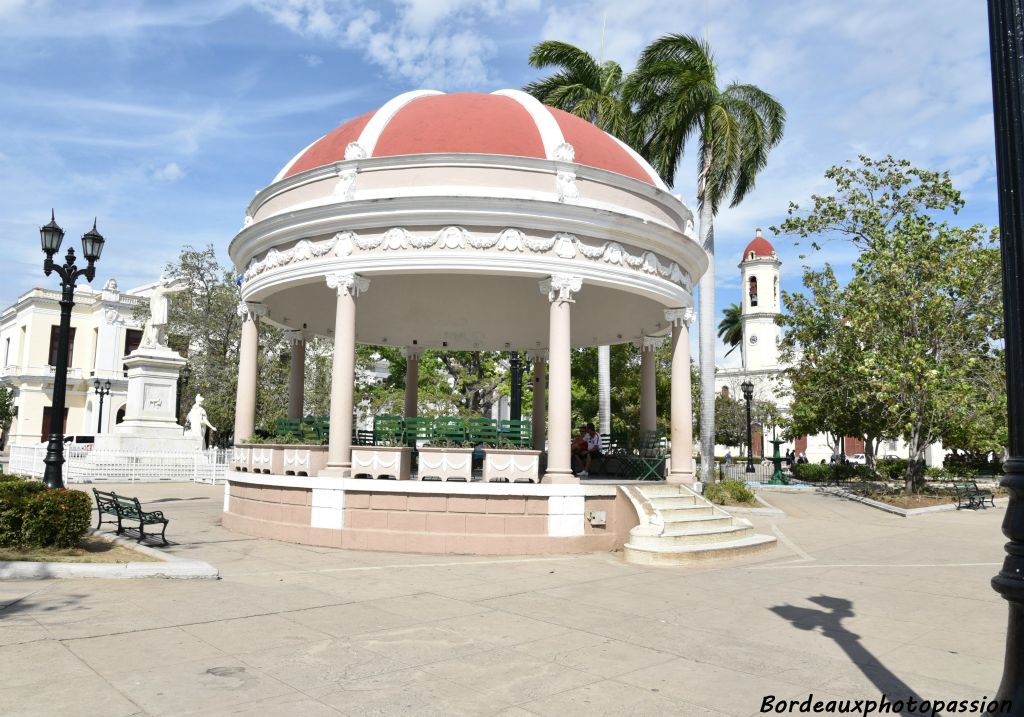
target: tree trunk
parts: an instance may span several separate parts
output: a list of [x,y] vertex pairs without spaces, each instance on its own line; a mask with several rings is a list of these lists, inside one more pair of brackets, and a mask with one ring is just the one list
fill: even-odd
[[601,433],[611,434],[610,384],[610,346],[604,345],[598,347],[598,420]]
[[869,433],[865,438],[865,451],[866,465],[869,470],[875,471],[876,465],[876,448],[881,439],[876,438]]
[[[704,483],[714,483],[715,407],[715,264],[712,202],[705,196],[700,206],[699,221],[700,242],[707,254],[709,262],[707,270],[699,281],[699,355],[701,408],[700,425],[701,479]],[[705,167],[710,166],[710,147],[705,152]]]
[[909,454],[907,471],[905,475],[905,486],[904,491],[906,495],[912,495],[924,482],[924,471],[925,467],[924,456],[926,446],[922,440],[920,426],[915,425],[912,429],[908,443]]

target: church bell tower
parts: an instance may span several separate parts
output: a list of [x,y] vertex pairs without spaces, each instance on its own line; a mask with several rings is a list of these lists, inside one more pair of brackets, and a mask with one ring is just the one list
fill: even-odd
[[762,230],[757,228],[755,237],[746,247],[739,267],[741,271],[743,292],[741,317],[743,338],[743,370],[752,371],[779,367],[779,343],[781,339],[781,328],[776,322],[781,310],[779,282],[781,264],[772,245],[762,237]]

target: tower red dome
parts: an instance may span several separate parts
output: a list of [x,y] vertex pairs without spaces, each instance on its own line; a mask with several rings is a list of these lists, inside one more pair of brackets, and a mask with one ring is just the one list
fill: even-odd
[[758,227],[755,237],[747,246],[742,255],[742,261],[746,261],[759,258],[775,258],[776,254],[775,250],[771,243],[762,237],[762,230]]
[[380,108],[344,123],[300,152],[280,171],[275,181],[312,169],[348,159],[421,154],[489,154],[566,161],[614,172],[666,190],[666,186],[652,167],[627,145],[588,122],[573,115],[544,105],[531,96],[518,90],[502,90],[491,94],[473,93],[442,94],[434,91],[408,92],[393,99]]

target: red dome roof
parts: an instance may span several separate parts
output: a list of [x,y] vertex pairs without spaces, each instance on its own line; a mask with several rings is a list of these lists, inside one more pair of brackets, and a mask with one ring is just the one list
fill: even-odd
[[757,229],[755,238],[748,244],[742,255],[742,261],[750,260],[752,254],[758,258],[771,258],[777,256],[772,244],[762,237],[761,233],[761,229]]
[[545,106],[521,91],[505,90],[494,94],[468,93],[443,94],[429,91],[410,92],[395,98],[379,109],[346,122],[299,153],[280,172],[275,181],[318,167],[346,159],[419,154],[444,153],[493,154],[548,159],[569,159],[577,163],[618,173],[666,190],[656,172],[638,155],[618,140],[586,121],[565,112]]

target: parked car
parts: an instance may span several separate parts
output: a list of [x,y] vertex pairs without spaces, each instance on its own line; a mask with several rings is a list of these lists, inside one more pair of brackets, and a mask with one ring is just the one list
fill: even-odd
[[847,455],[847,462],[851,464],[858,465],[866,465],[866,455],[861,453],[853,454]]
[[887,461],[896,460],[900,460],[900,456],[893,454],[887,454],[883,456],[882,456],[880,460]]

